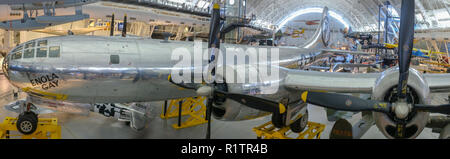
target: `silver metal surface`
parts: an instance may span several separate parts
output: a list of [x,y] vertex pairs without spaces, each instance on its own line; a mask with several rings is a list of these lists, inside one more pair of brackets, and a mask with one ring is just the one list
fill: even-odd
[[[374,87],[372,95],[372,99],[375,100],[384,101],[390,90],[398,84],[398,78],[399,74],[398,67],[389,69],[383,73],[377,81]],[[424,104],[431,104],[430,91],[428,84],[420,72],[414,69],[410,69],[410,72],[408,80],[408,86],[412,88],[414,92],[416,92],[418,96],[419,103]],[[428,112],[417,112],[412,118],[406,125],[407,128],[413,126],[417,126],[417,131],[409,138],[416,138],[423,130],[428,122],[429,114]],[[396,127],[396,122],[385,114],[383,113],[377,113],[375,112],[373,113],[376,124],[379,129],[386,137],[391,138],[395,138],[387,132],[386,128],[387,126]]]
[[30,121],[23,121],[20,125],[21,130],[25,132],[30,132],[32,128],[32,125]]
[[[171,60],[172,51],[177,48],[185,48],[189,50],[193,57],[193,43],[185,42],[179,42],[161,43],[157,40],[138,38],[104,37],[82,36],[67,36],[63,37],[53,37],[34,40],[33,42],[47,41],[47,47],[60,46],[61,57],[53,58],[49,57],[43,58],[36,57],[32,58],[11,59],[11,53],[9,54],[4,66],[5,72],[9,75],[9,79],[13,85],[19,88],[29,88],[55,94],[67,95],[66,101],[80,103],[121,103],[154,101],[194,96],[196,95],[194,91],[190,90],[182,90],[168,81],[168,77],[172,70],[180,68],[173,67],[177,61]],[[281,66],[294,65],[298,65],[298,61],[304,59],[305,55],[310,55],[315,50],[302,49],[286,47],[287,48],[280,48],[280,59],[278,62]],[[120,64],[110,64],[110,55],[120,55]],[[222,50],[226,55],[226,48],[232,47],[247,48],[247,46],[229,45],[223,45]],[[49,81],[58,82],[56,87],[48,88]],[[43,83],[36,82],[36,79],[41,79]],[[205,49],[207,45],[203,45]]]
[[450,76],[447,74],[424,74],[423,76],[428,83],[431,91],[432,93],[449,92],[450,92]]
[[317,29],[310,39],[300,46],[299,47],[301,48],[310,49],[327,48],[331,38],[330,33],[329,19],[329,15],[328,11],[329,11],[328,7],[324,7],[322,15],[320,19],[321,19],[319,27]]
[[[92,112],[87,116],[74,115],[70,113],[61,113],[46,114],[38,115],[42,118],[58,118],[58,124],[62,126],[61,133],[63,139],[154,139],[204,139],[204,135],[206,128],[206,124],[184,129],[176,130],[171,126],[178,123],[178,119],[162,119],[158,116],[163,112],[161,108],[165,102],[150,102],[152,111],[149,119],[148,127],[143,130],[138,132],[126,125],[125,123],[112,118],[106,118],[100,114]],[[270,121],[270,116],[251,120],[236,122],[221,121],[213,119],[212,122],[211,134],[213,139],[256,139],[255,133],[250,129]],[[11,93],[13,88],[4,76],[0,75],[0,121],[7,117],[16,117],[18,114],[6,110],[2,107],[7,104],[15,101]],[[328,139],[334,122],[330,122],[325,118],[326,114],[325,110],[319,106],[308,105],[309,116],[309,120],[313,122],[325,124],[326,126],[321,138]],[[363,139],[385,139],[384,135],[374,126],[364,134]],[[439,133],[432,133],[432,129],[427,128],[417,137],[420,139],[438,139]],[[444,104],[449,103],[443,98],[447,98],[446,93],[438,96],[433,97],[433,104]],[[361,119],[361,115],[357,114],[349,119],[350,123],[354,124]],[[26,93],[19,93],[19,99],[23,98]],[[188,117],[183,117],[184,121]]]
[[294,70],[289,70],[285,79],[284,86],[291,89],[303,91],[323,91],[341,93],[371,93],[374,86],[376,80],[380,75],[379,73],[359,74],[342,73],[320,72],[313,72]]

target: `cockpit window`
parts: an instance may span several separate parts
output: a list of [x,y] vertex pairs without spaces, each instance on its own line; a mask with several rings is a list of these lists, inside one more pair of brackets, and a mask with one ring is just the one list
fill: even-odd
[[21,46],[16,47],[12,52],[22,51],[23,47],[23,45],[19,45]]
[[47,57],[47,50],[49,50],[45,47],[41,47],[43,48],[37,48],[36,55],[37,58],[43,58]]
[[25,50],[24,54],[24,58],[34,58],[34,48],[29,49]]
[[35,46],[35,42],[33,41],[31,42],[30,42],[26,44],[25,45],[25,49],[32,48]]
[[47,45],[47,40],[43,40],[38,42],[38,46],[42,47],[46,47]]
[[56,58],[60,57],[60,47],[58,46],[53,46],[49,48],[49,57],[52,58]]
[[15,60],[23,58],[22,57],[22,51],[18,52],[15,52],[13,55],[13,59]]
[[15,60],[23,58],[22,57],[23,49],[23,45],[21,45],[17,46],[12,52],[11,50],[11,60]]

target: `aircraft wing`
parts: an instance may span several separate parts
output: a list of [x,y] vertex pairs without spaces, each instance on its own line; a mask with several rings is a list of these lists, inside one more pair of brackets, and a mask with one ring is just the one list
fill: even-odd
[[341,53],[346,54],[361,55],[375,55],[375,53],[366,52],[356,51],[339,50],[335,49],[322,49],[321,51],[325,53]]
[[301,70],[290,70],[286,76],[284,85],[288,88],[301,91],[321,91],[341,93],[366,93],[371,94],[374,86],[377,79],[381,75],[380,73],[358,74],[343,73],[325,72],[299,71]]
[[[289,71],[286,77],[284,86],[291,89],[302,91],[321,91],[341,93],[366,93],[371,94],[376,81],[381,75],[381,73],[355,74],[346,73],[324,72],[303,71],[297,70],[289,70]],[[450,74],[424,74],[424,77],[428,84],[430,88],[431,93],[445,93],[450,92]]]
[[[74,34],[75,35],[83,35],[100,30],[104,30],[106,28],[104,27],[96,27],[94,28],[87,28],[75,29],[71,30]],[[33,32],[45,33],[50,34],[62,36],[68,35],[68,30],[58,30],[44,29],[41,29],[37,30],[33,30]]]
[[450,74],[424,74],[425,78],[427,81],[430,88],[431,93],[445,93],[450,92]]
[[59,1],[57,0],[1,0],[0,3],[0,5],[4,5],[19,4],[37,3],[40,2],[48,2]]

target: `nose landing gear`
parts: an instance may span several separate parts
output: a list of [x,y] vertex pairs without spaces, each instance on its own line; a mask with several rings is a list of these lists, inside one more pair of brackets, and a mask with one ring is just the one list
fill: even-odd
[[[25,108],[20,110],[24,110],[19,116],[17,121],[16,124],[17,130],[21,133],[25,135],[29,135],[34,133],[36,131],[38,124],[38,115],[32,111],[31,110],[32,107],[34,107],[31,103],[27,103],[27,104]],[[20,106],[23,107],[23,105]]]

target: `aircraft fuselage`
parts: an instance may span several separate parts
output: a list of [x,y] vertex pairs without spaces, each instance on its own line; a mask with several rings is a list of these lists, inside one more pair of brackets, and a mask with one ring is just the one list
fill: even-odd
[[[63,36],[61,37],[52,37],[34,40],[20,45],[14,49],[8,54],[3,67],[5,74],[13,85],[32,95],[47,98],[79,103],[123,103],[156,101],[196,96],[193,90],[182,89],[168,81],[168,77],[174,69],[180,69],[175,67],[178,61],[171,60],[173,50],[179,48],[185,48],[190,51],[193,58],[194,42],[163,42],[159,40],[140,38],[105,37],[83,36]],[[315,53],[310,50],[286,47],[279,50],[279,60],[281,66],[294,66],[300,64],[299,60],[305,60]],[[245,49],[249,46],[230,45],[224,44],[221,50],[231,47],[239,47]],[[208,44],[204,43],[202,48],[206,49]]]

